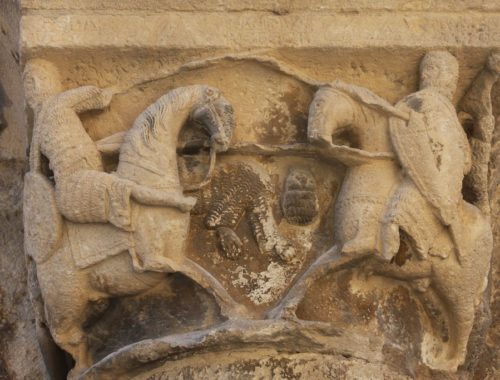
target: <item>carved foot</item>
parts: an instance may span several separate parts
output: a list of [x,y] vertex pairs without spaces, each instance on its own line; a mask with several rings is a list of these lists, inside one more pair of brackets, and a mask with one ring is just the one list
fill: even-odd
[[67,380],[76,380],[80,379],[82,374],[88,370],[91,366],[91,364],[85,365],[79,364],[77,363],[69,372],[67,378]]
[[285,262],[289,263],[293,262],[296,257],[296,251],[294,247],[286,240],[280,238],[276,244],[275,243],[274,250],[275,254],[282,260]]
[[[362,268],[365,273],[369,275],[376,275],[388,277],[403,281],[414,282],[417,288],[425,290],[429,287],[429,279],[432,273],[432,264],[428,261],[409,261],[400,267],[399,265],[378,260],[372,260],[362,264]],[[419,280],[418,283],[414,281]]]
[[217,230],[218,235],[220,244],[222,249],[222,254],[227,258],[233,260],[237,259],[241,255],[242,251],[242,247],[243,245],[240,239],[232,229],[225,227],[219,227]]
[[142,264],[134,265],[135,269],[139,272],[151,271],[155,272],[168,273],[172,273],[177,271],[174,264],[170,259],[160,256],[147,257]]
[[86,368],[78,367],[77,369],[76,365],[74,368],[69,371],[67,378],[69,380],[76,380],[80,378],[80,375],[82,375],[84,371],[85,373]]
[[177,201],[177,207],[180,211],[184,212],[188,212],[192,210],[196,204],[197,202],[197,198],[193,197],[188,197],[180,196],[178,200]]

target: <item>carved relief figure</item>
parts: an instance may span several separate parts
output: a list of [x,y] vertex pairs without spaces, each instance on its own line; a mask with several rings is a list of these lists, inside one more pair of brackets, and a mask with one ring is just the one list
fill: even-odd
[[[312,143],[335,149],[334,140],[336,134],[349,132],[353,147],[372,152],[394,152],[397,161],[371,158],[371,162],[345,162],[349,167],[336,203],[335,246],[316,261],[297,282],[282,302],[270,315],[290,316],[310,283],[328,271],[344,269],[357,265],[367,258],[379,258],[370,267],[372,271],[402,280],[418,283],[421,291],[435,293],[440,300],[448,321],[449,339],[438,354],[426,356],[423,348],[425,362],[435,368],[455,371],[465,360],[467,343],[473,326],[476,311],[486,287],[492,247],[491,229],[487,220],[478,208],[464,201],[462,197],[462,180],[471,167],[469,144],[450,100],[454,93],[458,74],[458,63],[448,52],[431,52],[424,57],[421,66],[421,91],[408,96],[394,107],[367,90],[337,82],[318,90],[310,109],[308,137]],[[411,254],[398,265],[386,263],[398,255],[402,238],[409,245]],[[482,84],[482,91],[486,92],[492,88]]]
[[480,305],[482,294],[486,288],[492,248],[492,236],[489,223],[479,209],[463,200],[462,193],[462,180],[471,168],[471,154],[468,141],[451,100],[454,94],[458,77],[458,61],[448,52],[429,52],[421,62],[420,75],[420,91],[408,96],[397,104],[397,108],[410,113],[409,123],[393,118],[390,127],[393,144],[404,172],[403,177],[388,203],[381,233],[381,241],[384,258],[392,258],[397,254],[401,243],[400,230],[410,238],[410,245],[416,255],[408,264],[402,266],[399,277],[391,270],[387,272],[396,277],[408,280],[430,278],[430,290],[443,299],[447,313],[450,338],[446,350],[440,355],[429,359],[432,365],[446,369],[454,369],[464,361],[468,339],[474,323],[476,305]]
[[280,235],[273,215],[271,202],[273,194],[269,176],[263,167],[254,163],[239,163],[228,165],[219,171],[213,182],[212,191],[212,200],[205,221],[207,228],[217,230],[223,254],[229,258],[236,258],[242,253],[241,249],[243,244],[235,232],[236,227],[243,217],[247,217],[253,234],[259,248],[260,252],[278,257],[285,261],[291,261],[295,256],[295,251],[290,242]]
[[[31,106],[35,112],[35,126],[30,159],[31,171],[26,175],[24,219],[27,252],[37,262],[37,275],[45,305],[47,322],[56,343],[72,355],[76,362],[72,375],[76,375],[91,364],[83,328],[90,304],[114,297],[140,293],[156,285],[164,278],[162,272],[181,271],[214,293],[226,313],[236,309],[235,303],[218,282],[202,268],[183,256],[183,250],[189,226],[189,211],[196,201],[183,195],[178,175],[176,149],[178,134],[188,118],[205,126],[211,137],[211,146],[214,153],[228,148],[234,126],[232,108],[217,89],[199,85],[175,89],[160,98],[140,115],[125,136],[120,149],[120,159],[116,173],[104,173],[99,151],[84,129],[77,114],[92,109],[102,109],[110,103],[112,92],[91,86],[86,86],[62,92],[57,70],[47,61],[34,61],[27,64],[25,78]],[[54,185],[49,179],[50,175],[42,166],[46,158],[54,175]]]
[[462,181],[465,173],[469,172],[471,165],[471,157],[469,145],[464,131],[458,120],[456,112],[450,101],[455,91],[458,75],[458,63],[452,55],[446,52],[431,52],[426,55],[421,63],[421,76],[420,91],[410,95],[398,103],[396,107],[410,114],[409,122],[399,119],[392,119],[390,127],[392,141],[406,176],[389,203],[381,239],[383,257],[390,258],[395,255],[399,247],[399,231],[400,227],[416,239],[418,253],[424,258],[430,248],[422,245],[432,243],[431,237],[417,239],[418,232],[409,229],[425,229],[424,219],[421,215],[409,216],[427,209],[432,206],[434,214],[438,216],[440,224],[449,225],[453,237],[457,239],[459,218],[458,213],[462,199]]
[[316,193],[316,183],[314,177],[307,170],[296,168],[290,170],[285,182],[285,188],[282,197],[282,208],[284,216],[289,223],[299,225],[306,225],[311,223],[317,216],[319,212],[319,205]]
[[[337,81],[320,87],[310,105],[307,133],[310,145],[302,143],[274,146],[246,143],[231,148],[238,158],[228,158],[214,173],[216,153],[228,150],[235,125],[232,107],[216,88],[200,85],[178,88],[166,93],[141,113],[129,130],[98,141],[91,140],[79,115],[86,111],[109,107],[114,90],[88,86],[63,91],[56,67],[41,59],[27,63],[24,80],[35,120],[30,157],[30,172],[25,176],[24,216],[26,252],[36,261],[37,278],[44,301],[45,314],[39,317],[49,326],[55,341],[77,361],[70,377],[76,377],[93,364],[83,326],[107,307],[110,298],[141,294],[161,284],[167,273],[181,272],[211,292],[228,320],[215,327],[137,342],[101,360],[102,367],[123,365],[127,360],[145,362],[175,353],[197,352],[239,343],[272,346],[284,335],[281,346],[298,339],[307,349],[334,346],[340,330],[315,319],[299,321],[295,312],[312,282],[331,272],[350,269],[406,282],[415,297],[437,302],[447,340],[422,334],[421,350],[423,361],[433,369],[453,371],[465,363],[468,341],[481,310],[490,264],[493,237],[488,219],[487,169],[492,131],[490,90],[500,71],[499,55],[490,56],[486,70],[478,76],[460,105],[473,121],[471,147],[452,103],[458,76],[458,62],[448,52],[429,52],[420,65],[420,89],[393,106],[369,90]],[[183,194],[188,190],[201,190],[197,208],[206,206],[206,217],[195,222],[217,232],[222,256],[236,260],[242,255],[244,241],[237,234],[239,224],[245,217],[260,252],[291,263],[275,276],[255,278],[274,290],[272,302],[291,284],[283,300],[268,313],[268,318],[285,320],[250,320],[263,315],[236,303],[215,277],[184,254],[190,225],[190,213],[197,200]],[[331,224],[320,228],[333,213],[333,245],[306,268],[294,264],[297,252],[291,241],[281,235],[273,214],[274,188],[267,169],[256,159],[241,160],[245,145],[253,155],[287,153],[297,163],[301,157],[312,159],[334,158],[347,166],[341,188],[335,199],[334,212],[321,210],[318,197],[324,200],[331,187],[319,187],[311,173],[300,166],[290,168],[279,201],[289,234],[306,230],[303,241],[311,242],[311,253],[319,246],[331,244]],[[183,186],[179,176],[177,149],[179,134],[189,120],[203,127],[210,137],[210,167],[204,181],[190,189]],[[101,157],[102,151],[119,153],[117,171],[106,173]],[[323,165],[316,173],[336,172],[336,182],[344,169]],[[205,250],[205,236],[195,243],[212,256],[212,243]],[[232,264],[242,276],[247,270],[240,261]],[[259,341],[259,331],[268,329],[266,340]],[[186,147],[207,146],[204,139]],[[226,282],[224,267],[218,274]],[[309,256],[297,264],[309,263]]]

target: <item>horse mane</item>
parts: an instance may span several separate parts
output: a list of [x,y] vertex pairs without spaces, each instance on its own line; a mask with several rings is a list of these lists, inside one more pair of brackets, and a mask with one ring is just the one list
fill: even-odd
[[145,145],[149,147],[153,139],[151,139],[157,137],[160,127],[164,120],[165,116],[174,112],[190,101],[195,93],[197,87],[193,86],[194,87],[185,87],[177,88],[160,97],[158,100],[146,108],[137,118],[132,126],[131,131],[138,133],[142,136],[142,140]]

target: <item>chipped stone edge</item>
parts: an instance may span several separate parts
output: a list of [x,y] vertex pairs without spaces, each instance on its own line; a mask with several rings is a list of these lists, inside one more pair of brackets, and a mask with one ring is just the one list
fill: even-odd
[[383,341],[380,337],[368,336],[333,327],[328,323],[297,320],[293,321],[277,320],[241,320],[229,321],[209,329],[180,334],[176,334],[160,338],[144,340],[127,346],[109,355],[98,362],[80,376],[81,380],[109,379],[126,374],[130,374],[144,366],[158,367],[168,362],[201,353],[230,351],[271,347],[281,353],[313,353],[349,356],[375,363],[383,363],[382,353]]

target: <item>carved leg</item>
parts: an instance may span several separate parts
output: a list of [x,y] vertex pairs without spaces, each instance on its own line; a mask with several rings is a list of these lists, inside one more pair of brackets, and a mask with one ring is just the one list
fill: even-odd
[[318,279],[329,273],[351,268],[373,255],[370,253],[366,253],[355,256],[340,256],[338,247],[334,246],[328,251],[322,254],[296,282],[289,290],[286,295],[277,306],[267,313],[267,318],[276,319],[282,318],[287,319],[297,319],[295,313],[297,308],[310,286]]
[[271,212],[271,207],[267,200],[263,199],[259,199],[260,204],[255,207],[248,215],[248,219],[261,252],[268,252],[276,255],[285,262],[290,262],[294,259],[296,254],[295,250],[288,240],[280,235],[273,216]]
[[464,187],[467,200],[478,206],[485,215],[489,215],[491,210],[488,200],[488,164],[490,160],[492,139],[495,126],[491,95],[493,87],[500,77],[500,54],[498,51],[493,53],[489,56],[487,64],[480,74],[476,77],[460,102],[458,109],[467,113],[471,116],[473,121],[472,136],[470,140],[472,159],[472,166],[470,171],[464,180]]
[[85,370],[91,366],[92,362],[88,350],[88,346],[85,334],[81,328],[82,318],[85,314],[87,301],[86,299],[78,300],[78,295],[76,295],[72,304],[69,309],[63,299],[55,300],[61,302],[62,307],[49,308],[53,305],[48,305],[48,318],[54,340],[62,349],[70,354],[75,361],[75,367],[72,369],[68,378],[76,378]]
[[442,225],[433,212],[432,208],[416,187],[411,180],[407,178],[402,182],[390,201],[389,206],[382,223],[380,238],[382,250],[382,256],[387,260],[392,259],[397,253],[399,249],[401,240],[400,231],[403,231],[411,242],[411,247],[416,254],[421,258],[426,258],[431,244],[434,240],[436,234],[442,230]]
[[72,255],[68,248],[68,241],[64,239],[63,248],[58,251],[46,262],[37,266],[38,278],[44,301],[46,321],[54,340],[57,345],[72,356],[75,361],[75,368],[73,374],[80,372],[92,364],[89,354],[85,335],[82,326],[87,316],[87,308],[90,296],[98,296],[88,287],[88,272],[75,268]]
[[71,370],[68,375],[68,379],[78,379],[80,375],[92,365],[92,361],[88,349],[88,345],[85,337],[83,331],[75,328],[72,332],[68,333],[71,337],[71,342],[64,347],[65,351],[69,352],[75,359],[75,366]]

